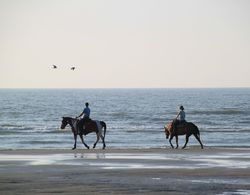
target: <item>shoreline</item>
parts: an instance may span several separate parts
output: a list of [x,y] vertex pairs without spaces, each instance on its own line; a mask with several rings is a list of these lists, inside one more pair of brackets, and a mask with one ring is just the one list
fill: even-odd
[[246,194],[250,193],[250,149],[238,148],[229,148],[207,147],[203,150],[198,147],[193,147],[185,149],[174,149],[164,148],[142,149],[78,149],[74,150],[68,149],[0,150],[0,192],[6,195],[13,194],[55,194],[59,193],[63,195],[70,194],[159,194],[168,194],[172,195],[181,194],[193,195],[233,193],[240,194]]
[[218,151],[250,151],[250,147],[232,146],[233,147],[227,146],[204,146],[204,149],[201,149],[199,145],[195,146],[188,146],[184,149],[181,148],[181,147],[177,149],[169,147],[151,148],[108,148],[104,149],[98,148],[92,149],[94,148],[87,149],[83,147],[75,148],[77,149],[73,150],[70,148],[51,148],[27,149],[26,148],[22,149],[0,149],[0,153],[9,153],[7,152],[14,153],[23,153],[27,152],[28,153],[34,151],[34,152],[51,153],[57,153],[55,152],[62,153],[69,152],[80,151],[88,153],[102,152],[104,153],[117,152],[121,152],[121,153],[129,151],[130,152],[165,152],[163,151],[172,152],[176,152],[178,153],[182,151],[192,151],[190,152],[199,151],[213,152]]

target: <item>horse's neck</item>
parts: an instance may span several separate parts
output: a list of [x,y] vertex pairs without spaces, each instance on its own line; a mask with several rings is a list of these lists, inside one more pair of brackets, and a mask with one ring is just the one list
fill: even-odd
[[171,122],[168,126],[169,133],[172,134],[174,133],[173,122]]
[[73,127],[74,129],[74,124],[76,121],[76,119],[70,118],[69,121],[70,122],[68,122],[72,129]]

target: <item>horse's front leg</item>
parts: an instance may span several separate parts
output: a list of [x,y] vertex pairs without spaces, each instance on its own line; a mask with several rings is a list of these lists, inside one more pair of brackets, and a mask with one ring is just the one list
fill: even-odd
[[94,142],[93,148],[95,148],[97,143],[98,143],[98,142],[100,138],[99,133],[96,133],[97,138],[95,144]]
[[173,149],[175,147],[171,144],[173,143],[171,142],[174,136],[172,135],[171,134],[169,141],[170,144]]
[[89,146],[84,142],[83,135],[81,134],[79,134],[80,137],[82,142],[87,149],[89,149]]
[[178,135],[174,136],[176,137],[176,148],[177,150],[179,146],[178,143]]
[[105,143],[105,139],[103,135],[101,134],[100,136],[102,140],[103,144],[103,148],[101,149],[105,149],[106,145]]
[[197,139],[201,146],[201,149],[203,149],[203,145],[200,139],[200,138],[199,134],[194,134],[195,138]]
[[74,141],[74,148],[73,146],[72,150],[76,149],[77,136],[77,134],[74,134],[74,139],[75,143]]

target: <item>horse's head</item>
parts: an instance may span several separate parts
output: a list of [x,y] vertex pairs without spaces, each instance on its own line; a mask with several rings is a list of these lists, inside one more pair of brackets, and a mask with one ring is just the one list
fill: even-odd
[[62,117],[61,129],[64,129],[67,125],[69,123],[66,117]]
[[169,124],[168,122],[168,124],[164,126],[166,137],[166,139],[168,139],[170,134],[171,134],[172,125],[173,125],[171,121]]

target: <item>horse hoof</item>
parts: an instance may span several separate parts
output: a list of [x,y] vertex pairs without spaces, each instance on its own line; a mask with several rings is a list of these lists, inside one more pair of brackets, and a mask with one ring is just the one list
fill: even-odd
[[72,148],[72,150],[75,150],[77,148]]

